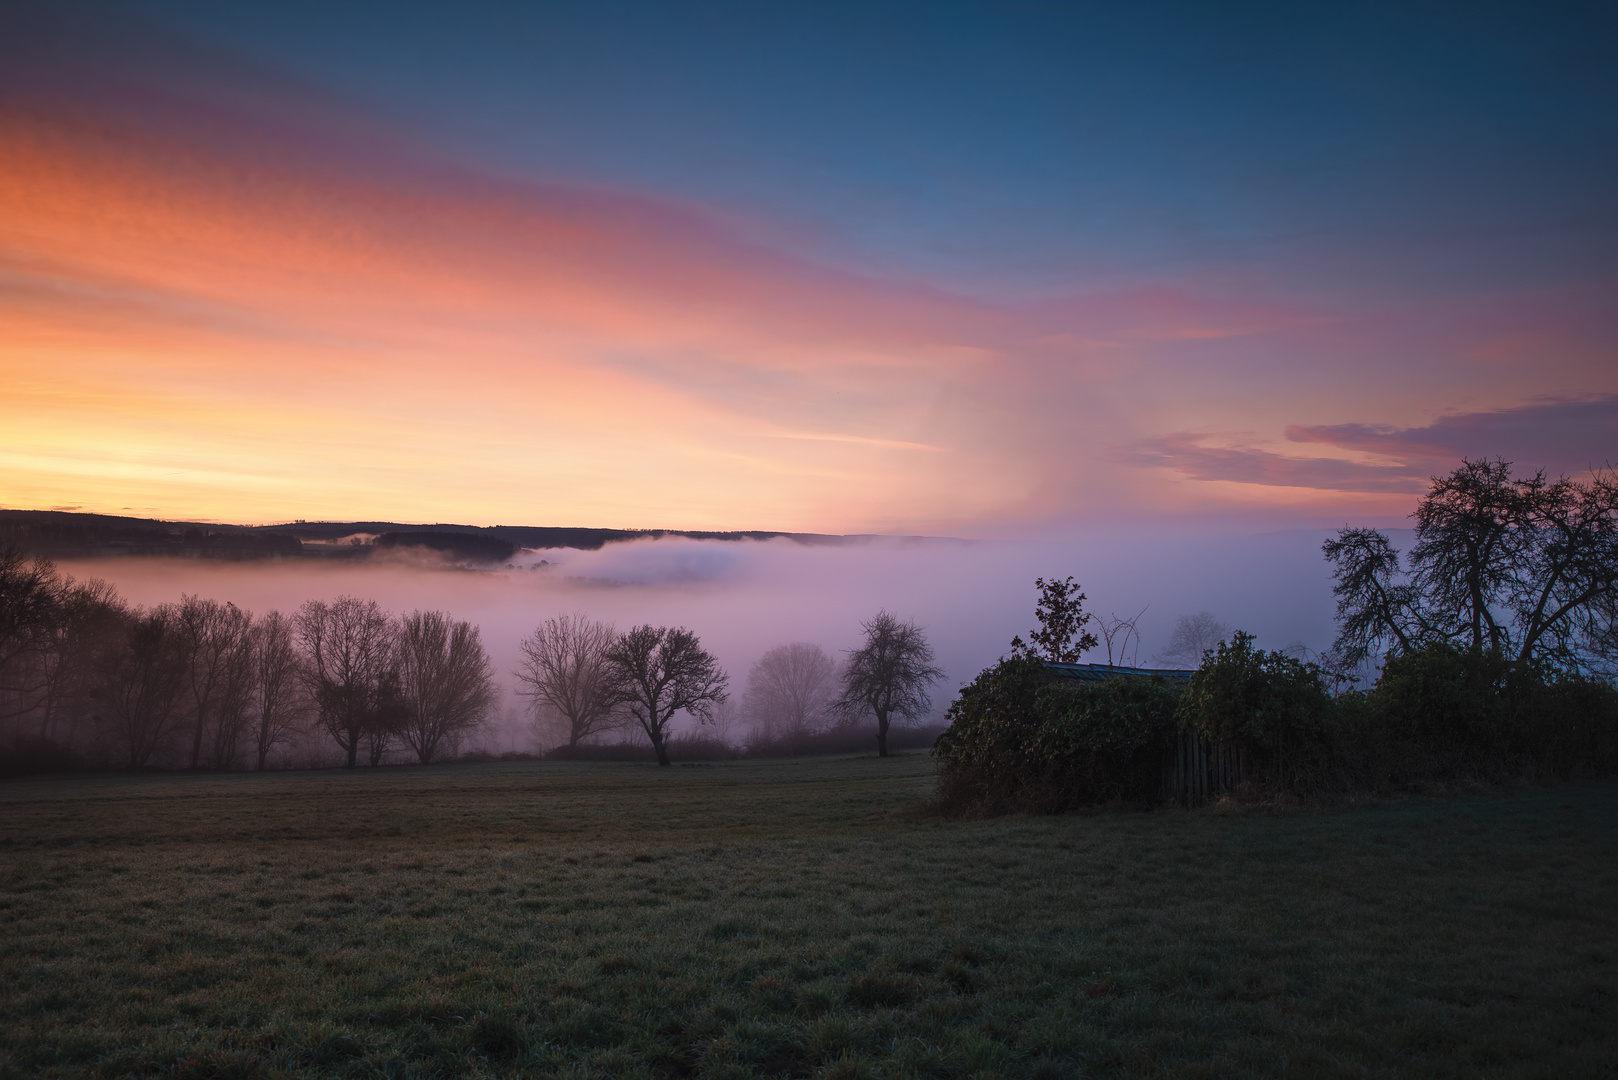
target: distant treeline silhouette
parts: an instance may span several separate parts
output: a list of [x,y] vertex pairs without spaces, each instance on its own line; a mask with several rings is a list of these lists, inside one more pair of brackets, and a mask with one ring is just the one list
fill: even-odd
[[[0,774],[13,775],[80,768],[264,769],[274,764],[343,764],[350,768],[409,759],[425,764],[479,750],[501,694],[478,628],[436,610],[390,614],[372,600],[348,596],[304,603],[294,612],[257,614],[196,594],[148,608],[129,605],[103,580],[75,581],[43,557],[0,548]],[[753,667],[740,707],[729,694],[729,677],[689,629],[640,625],[624,632],[576,614],[545,620],[523,643],[518,692],[528,700],[538,752],[561,747],[561,756],[623,757],[628,738],[645,738],[635,752],[668,765],[672,754],[710,756],[887,751],[891,725],[919,722],[931,714],[926,690],[939,676],[921,629],[883,611],[865,624],[866,643],[850,651],[839,671],[820,647],[797,642],[771,650]],[[702,724],[697,734],[677,734],[672,722],[683,714]],[[440,535],[419,533],[430,546]],[[896,735],[907,748],[916,737]]]
[[80,559],[131,556],[159,556],[241,560],[272,558],[362,559],[388,548],[417,547],[434,550],[460,561],[479,564],[504,563],[519,549],[599,550],[608,544],[666,537],[721,541],[788,539],[801,544],[836,545],[868,537],[764,531],[711,531],[520,526],[416,525],[387,522],[296,522],[267,526],[242,526],[164,521],[64,511],[0,510],[0,547],[53,559]]

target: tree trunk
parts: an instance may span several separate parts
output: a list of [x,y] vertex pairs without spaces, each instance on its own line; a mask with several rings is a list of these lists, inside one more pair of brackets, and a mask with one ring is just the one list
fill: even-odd
[[880,758],[888,756],[887,739],[889,724],[888,716],[884,710],[877,713],[878,725],[877,741]]
[[651,737],[659,766],[670,766],[671,764],[660,729],[653,729]]
[[190,764],[190,769],[195,770],[199,768],[201,750],[206,719],[206,714],[203,708],[199,706],[194,732]]

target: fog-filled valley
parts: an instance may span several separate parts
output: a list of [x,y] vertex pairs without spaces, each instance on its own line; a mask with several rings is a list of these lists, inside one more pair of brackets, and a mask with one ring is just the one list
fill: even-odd
[[[1271,649],[1300,643],[1317,652],[1329,646],[1333,630],[1329,572],[1318,550],[1324,533],[1297,531],[1216,538],[1112,534],[1062,540],[994,541],[873,539],[814,546],[789,540],[721,541],[663,538],[610,544],[598,550],[521,551],[508,566],[492,568],[458,565],[421,551],[358,562],[289,559],[246,562],[175,558],[127,558],[58,562],[59,570],[78,579],[103,578],[130,604],[151,607],[194,595],[229,603],[259,615],[345,595],[373,599],[394,615],[436,609],[478,627],[494,668],[500,698],[485,724],[460,750],[541,752],[556,742],[536,730],[514,680],[521,640],[546,618],[578,613],[626,629],[643,623],[689,627],[730,675],[731,717],[744,695],[749,669],[770,648],[792,642],[811,642],[838,660],[861,641],[861,623],[883,609],[923,627],[945,677],[931,694],[936,724],[959,686],[1007,651],[1009,641],[1033,623],[1034,578],[1072,575],[1085,588],[1091,613],[1137,619],[1140,635],[1113,662],[1150,665],[1165,645],[1178,616],[1207,610],[1232,627],[1249,630]],[[317,733],[271,756],[275,765],[335,763],[335,750]],[[681,714],[671,730],[691,734],[696,721]],[[745,718],[723,734],[733,741],[745,737]],[[1104,644],[1085,659],[1107,662]]]

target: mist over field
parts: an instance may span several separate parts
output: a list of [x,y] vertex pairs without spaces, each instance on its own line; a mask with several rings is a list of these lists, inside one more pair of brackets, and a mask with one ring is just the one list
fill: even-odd
[[[924,626],[947,678],[932,696],[940,714],[960,686],[1006,651],[1011,638],[1033,626],[1034,578],[1073,575],[1088,592],[1087,609],[1097,615],[1141,616],[1141,644],[1115,660],[1150,664],[1180,615],[1207,609],[1274,649],[1299,641],[1318,651],[1328,647],[1333,631],[1329,573],[1319,550],[1324,531],[1298,530],[1246,536],[1103,535],[1061,540],[878,539],[822,546],[789,541],[714,541],[668,538],[615,543],[598,550],[521,551],[508,569],[468,569],[421,557],[351,562],[316,560],[249,563],[176,559],[64,561],[61,569],[80,578],[103,577],[134,603],[154,606],[190,593],[232,602],[257,614],[348,594],[374,599],[395,613],[436,608],[476,624],[499,673],[504,699],[482,744],[492,750],[535,750],[535,740],[512,688],[518,641],[543,619],[573,611],[616,623],[621,631],[640,623],[689,626],[732,676],[732,693],[740,696],[749,668],[769,647],[796,640],[820,645],[836,656],[860,643],[860,621],[883,609]],[[1105,661],[1104,645],[1085,659]]]

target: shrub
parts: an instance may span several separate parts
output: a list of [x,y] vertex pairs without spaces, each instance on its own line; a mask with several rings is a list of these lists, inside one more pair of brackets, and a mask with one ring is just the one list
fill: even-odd
[[1530,677],[1516,676],[1507,685],[1515,752],[1538,772],[1565,778],[1583,775],[1602,775],[1618,770],[1618,689],[1607,683],[1576,673],[1533,670]]
[[946,713],[947,728],[936,740],[932,753],[946,768],[994,771],[1016,766],[1039,722],[1038,693],[1054,680],[1044,663],[1032,657],[1012,657],[984,670],[961,691]]
[[1618,769],[1618,690],[1599,680],[1537,664],[1510,664],[1496,652],[1472,650],[1445,642],[1431,642],[1388,656],[1372,690],[1338,699],[1346,757],[1352,761],[1359,786],[1373,788],[1455,780],[1501,780],[1513,777],[1599,775]]
[[1006,810],[1056,812],[1076,806],[1122,800],[1155,800],[1161,783],[1161,752],[1173,730],[1177,694],[1168,684],[1156,679],[1121,677],[1094,684],[1081,684],[1054,677],[1042,662],[1026,657],[1014,657],[986,670],[964,690],[946,715],[951,724],[935,743],[933,754],[940,762],[940,795],[945,808],[967,813]]
[[1390,740],[1401,748],[1444,753],[1464,750],[1470,755],[1503,753],[1509,740],[1509,710],[1504,696],[1508,667],[1498,653],[1482,653],[1435,641],[1406,652],[1390,654],[1371,693],[1371,703]]
[[1037,759],[1056,762],[1088,754],[1132,755],[1147,750],[1160,751],[1174,733],[1179,694],[1161,678],[1120,676],[1099,683],[1077,684],[1061,680],[1042,688],[1036,696],[1036,708],[1042,719],[1027,749]]
[[1229,643],[1223,642],[1205,656],[1179,703],[1178,718],[1182,730],[1217,744],[1227,744],[1245,752],[1259,784],[1296,792],[1317,789],[1327,783],[1332,764],[1335,729],[1333,700],[1325,689],[1320,668],[1280,653],[1254,648],[1252,635],[1238,630]]

